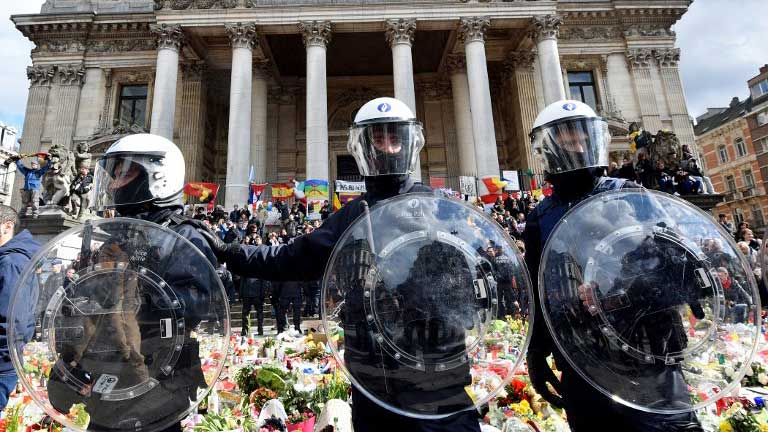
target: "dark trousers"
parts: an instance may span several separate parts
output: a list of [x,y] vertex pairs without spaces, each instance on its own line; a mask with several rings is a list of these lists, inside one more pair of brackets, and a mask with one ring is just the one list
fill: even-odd
[[302,299],[300,295],[294,296],[284,296],[280,297],[279,302],[277,322],[278,332],[286,331],[287,325],[287,315],[289,306],[292,306],[293,314],[293,322],[294,328],[300,332]]
[[398,415],[383,408],[355,389],[352,389],[352,396],[353,401],[352,418],[355,432],[389,432],[393,431],[412,432],[480,432],[479,417],[477,411],[467,411],[442,419],[433,420],[419,419]]
[[263,315],[264,297],[243,297],[242,300],[242,335],[248,335],[249,323],[248,318],[249,318],[251,309],[255,309],[257,317],[257,325],[260,332],[263,328],[264,314]]
[[303,289],[304,289],[304,297],[305,301],[304,310],[304,316],[313,316],[319,312],[318,303],[319,305],[319,287],[315,284],[306,284]]

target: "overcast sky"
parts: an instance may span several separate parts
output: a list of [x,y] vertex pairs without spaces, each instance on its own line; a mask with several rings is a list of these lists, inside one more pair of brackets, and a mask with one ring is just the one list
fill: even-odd
[[[682,53],[680,66],[690,114],[694,117],[704,112],[707,107],[727,106],[733,96],[743,98],[748,97],[747,80],[757,74],[759,66],[768,63],[768,0],[695,0],[690,9],[675,28]],[[23,122],[28,86],[25,70],[31,62],[29,57],[32,44],[15,29],[9,18],[12,14],[38,13],[43,0],[0,0],[0,92],[0,121],[16,126],[20,129]]]

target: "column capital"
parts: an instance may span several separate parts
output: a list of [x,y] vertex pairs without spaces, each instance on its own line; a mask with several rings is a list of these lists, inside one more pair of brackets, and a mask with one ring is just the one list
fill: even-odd
[[397,44],[405,44],[410,45],[413,43],[415,34],[417,28],[416,19],[391,19],[386,21],[386,39],[390,46],[393,46]]
[[270,77],[272,74],[272,70],[269,59],[261,57],[257,57],[259,58],[254,58],[253,64],[253,68],[254,72],[266,78]]
[[173,50],[179,52],[184,41],[184,34],[180,25],[152,24],[150,27],[150,31],[157,36],[157,50],[166,49]]
[[557,39],[559,33],[559,29],[563,22],[562,16],[554,15],[546,15],[542,16],[534,16],[528,30],[529,36],[536,42],[548,39]]
[[451,85],[450,81],[440,80],[435,80],[433,81],[419,82],[417,86],[418,90],[423,94],[426,99],[431,100],[441,100],[450,99],[452,95]]
[[79,86],[84,83],[85,71],[83,64],[68,64],[64,65],[60,65],[56,67],[56,77],[59,84],[65,86]]
[[528,71],[532,70],[536,55],[533,51],[526,50],[509,51],[503,63],[504,65],[505,72],[510,73],[519,70],[523,70]]
[[38,65],[36,66],[31,66],[27,67],[27,76],[30,81],[32,87],[39,86],[49,86],[52,82],[55,74],[55,70],[54,66],[44,66]]
[[253,23],[245,23],[237,22],[239,23],[225,25],[225,30],[230,39],[233,48],[245,48],[251,50],[258,45],[258,35],[256,29],[256,25]]
[[484,42],[486,33],[490,25],[490,17],[472,17],[470,18],[461,18],[459,30],[459,37],[463,43],[476,42]]
[[332,34],[331,21],[301,21],[298,25],[303,37],[305,47],[316,46],[324,47],[330,42]]
[[651,66],[653,62],[654,54],[652,50],[648,48],[632,48],[627,51],[627,58],[631,67],[636,68],[646,68]]
[[195,63],[185,63],[181,65],[182,79],[185,81],[202,81],[205,75],[207,69],[206,64],[201,62]]
[[460,73],[466,73],[466,60],[465,56],[457,55],[449,55],[446,60],[446,69],[449,74]]
[[659,65],[659,66],[673,68],[677,67],[680,59],[680,49],[676,48],[667,48],[653,51],[654,56]]

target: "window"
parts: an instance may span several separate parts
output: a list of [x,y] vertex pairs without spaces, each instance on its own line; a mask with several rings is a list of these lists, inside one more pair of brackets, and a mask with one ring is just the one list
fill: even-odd
[[755,227],[760,227],[764,225],[764,219],[762,210],[759,204],[753,204],[751,207],[752,218],[754,223]]
[[757,153],[768,152],[768,137],[765,137],[757,141],[756,148]]
[[146,118],[148,87],[145,85],[126,85],[121,88],[118,117],[120,124],[124,126],[128,126],[135,125],[144,128],[146,125]]
[[756,98],[760,97],[763,95],[768,94],[768,79],[759,82],[751,87],[752,98]]
[[728,155],[727,150],[725,145],[721,145],[719,146],[718,147],[718,156],[720,163],[723,163],[728,162]]
[[754,178],[751,170],[744,170],[743,172],[743,176],[745,187],[746,188],[753,188],[754,186]]
[[354,181],[360,181],[363,179],[360,175],[354,157],[350,155],[338,155],[337,158],[337,180]]
[[758,126],[763,126],[767,124],[768,124],[768,111],[763,111],[757,115],[757,122]]
[[0,164],[0,192],[4,193],[8,193],[10,190],[10,186],[9,186],[7,177],[8,175],[8,167],[3,164]]
[[593,74],[590,70],[585,72],[568,72],[568,79],[570,88],[571,98],[582,102],[595,109],[597,108],[596,88]]
[[743,139],[741,138],[736,138],[734,142],[734,143],[736,150],[737,157],[742,157],[746,156],[747,152],[745,144]]
[[743,211],[739,208],[735,208],[737,209],[734,209],[733,214],[734,226],[739,226],[737,225],[744,221]]
[[730,176],[726,176],[725,181],[726,179],[726,184],[728,191],[728,192],[732,193],[736,191],[736,186],[735,179],[733,176],[729,175]]

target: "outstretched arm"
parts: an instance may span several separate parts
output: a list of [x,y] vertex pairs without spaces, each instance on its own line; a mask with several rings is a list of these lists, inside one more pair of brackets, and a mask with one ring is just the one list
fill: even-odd
[[209,230],[200,230],[221,261],[226,262],[227,268],[235,274],[245,277],[276,281],[287,280],[316,280],[322,277],[327,262],[337,241],[345,230],[360,213],[360,205],[355,201],[329,217],[321,227],[309,234],[298,237],[287,244],[275,246],[259,245],[226,244],[214,233]]

